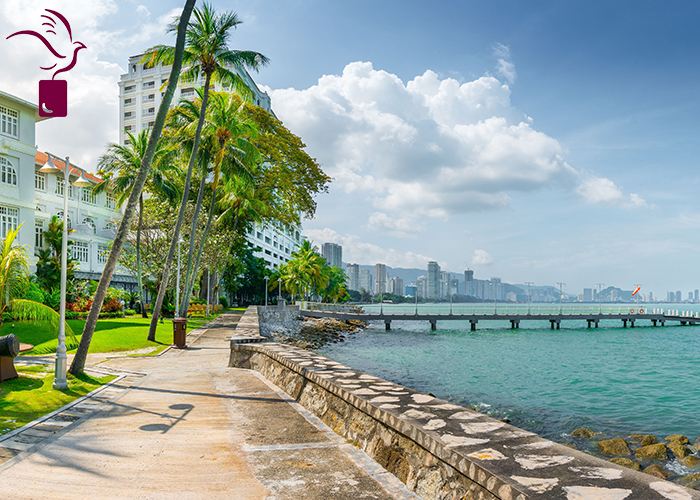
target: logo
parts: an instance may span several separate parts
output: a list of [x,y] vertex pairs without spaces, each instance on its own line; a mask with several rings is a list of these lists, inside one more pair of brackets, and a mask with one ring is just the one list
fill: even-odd
[[[50,9],[44,9],[50,15],[42,14],[43,21],[42,26],[46,26],[46,37],[37,31],[25,30],[8,35],[7,39],[20,35],[30,35],[38,38],[58,61],[48,67],[40,67],[40,69],[48,71],[56,69],[51,80],[40,80],[39,85],[39,116],[44,117],[67,117],[67,80],[54,80],[58,74],[69,71],[76,65],[78,52],[87,47],[81,42],[73,42],[71,28],[67,19],[58,12]],[[73,51],[71,56],[70,49],[66,49],[64,54],[59,53],[53,44],[57,42],[65,45],[69,44]],[[59,26],[57,20],[61,22]]]

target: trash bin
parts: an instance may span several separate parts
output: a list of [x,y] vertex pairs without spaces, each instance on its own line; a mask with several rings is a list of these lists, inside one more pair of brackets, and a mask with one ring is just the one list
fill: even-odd
[[187,318],[173,318],[173,343],[176,348],[186,348],[186,332]]

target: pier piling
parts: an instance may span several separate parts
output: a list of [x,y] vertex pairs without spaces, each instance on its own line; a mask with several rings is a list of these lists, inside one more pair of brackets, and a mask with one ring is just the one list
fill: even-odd
[[436,331],[436,326],[437,320],[430,320],[431,329],[432,331]]
[[478,320],[470,320],[470,330],[472,331],[476,331],[476,327],[478,322]]

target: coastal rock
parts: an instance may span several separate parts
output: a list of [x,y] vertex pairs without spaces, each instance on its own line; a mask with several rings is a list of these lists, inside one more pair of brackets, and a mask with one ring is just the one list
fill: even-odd
[[674,442],[684,445],[689,444],[689,440],[686,436],[678,434],[673,434],[666,437],[665,440],[669,442],[669,443]]
[[677,442],[669,442],[667,445],[668,449],[672,451],[674,455],[678,458],[682,458],[686,457],[692,453],[686,446]]
[[631,453],[627,443],[623,438],[612,438],[614,439],[604,440],[599,442],[598,445],[600,452],[604,455],[610,456],[617,455],[630,455]]
[[630,434],[627,439],[633,441],[641,441],[645,436],[645,434]]
[[691,450],[695,452],[696,452],[700,451],[700,437],[696,439],[695,443],[691,446]]
[[658,443],[638,448],[635,452],[635,455],[638,460],[667,460],[668,456],[667,452],[666,445],[662,443]]
[[691,468],[697,467],[700,463],[700,458],[694,455],[690,455],[679,459],[679,463],[680,463],[685,466]]
[[615,457],[608,460],[609,462],[637,471],[641,471],[641,465],[638,463],[628,458],[620,457]]
[[649,446],[647,445],[657,444],[658,442],[656,437],[652,435],[644,435],[642,438],[640,443],[640,447]]
[[662,479],[666,479],[671,475],[666,471],[658,464],[652,464],[644,469],[642,472]]
[[582,427],[573,431],[571,434],[574,437],[582,438],[586,438],[587,439],[592,437],[596,434],[591,431],[588,428]]
[[691,488],[696,488],[700,487],[700,473],[695,473],[690,475],[682,477],[678,480],[678,483],[684,486]]

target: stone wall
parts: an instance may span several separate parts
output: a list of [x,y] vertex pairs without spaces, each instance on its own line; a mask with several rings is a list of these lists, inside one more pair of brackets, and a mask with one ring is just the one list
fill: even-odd
[[290,319],[296,319],[299,315],[299,305],[280,305],[278,306],[250,306],[256,308],[260,321],[265,322],[277,322],[282,323],[287,321]]
[[[231,343],[230,366],[252,369],[259,372],[316,415],[330,427],[362,449],[419,495],[427,500],[478,499],[522,500],[526,499],[609,500],[687,500],[700,499],[700,493],[648,475],[633,471],[550,441],[467,408],[461,407],[358,371],[312,352],[273,342],[237,344],[238,329]],[[251,307],[243,317],[241,336],[250,339],[252,323],[257,323],[257,310]]]

